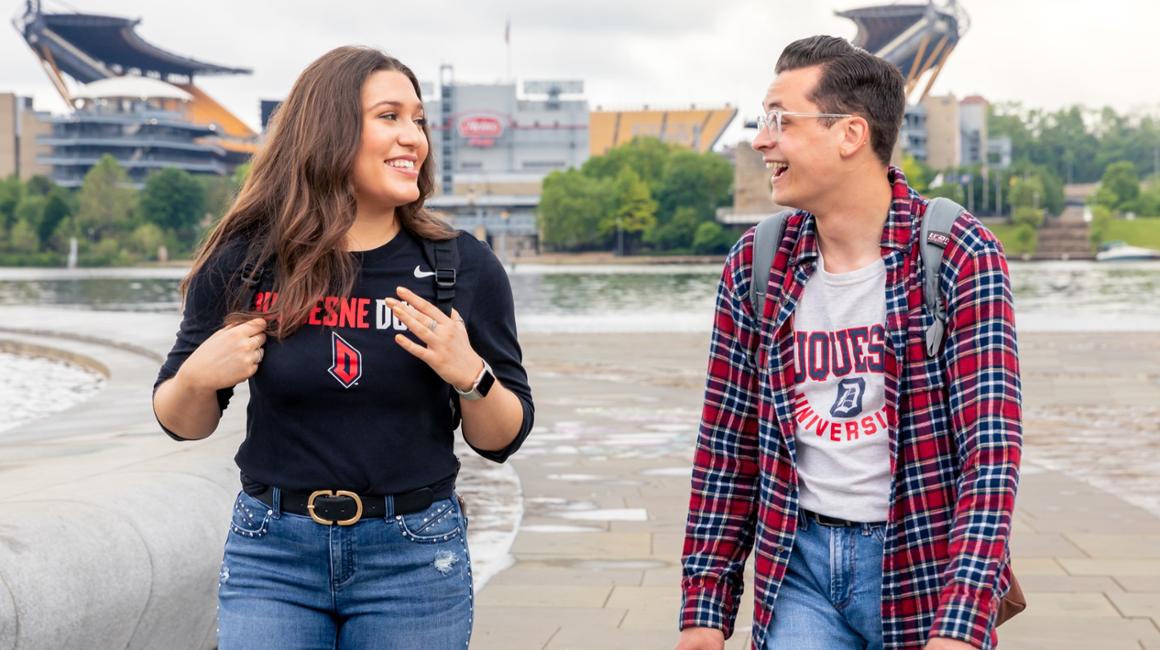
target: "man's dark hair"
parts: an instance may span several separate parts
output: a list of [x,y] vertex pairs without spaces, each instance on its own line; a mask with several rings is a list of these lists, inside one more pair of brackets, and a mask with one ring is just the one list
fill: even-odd
[[815,66],[821,66],[821,76],[810,100],[814,102],[822,112],[856,114],[866,119],[870,126],[872,149],[883,164],[889,164],[904,116],[906,99],[903,78],[900,71],[892,64],[840,38],[820,35],[794,41],[783,50],[775,67],[775,73]]

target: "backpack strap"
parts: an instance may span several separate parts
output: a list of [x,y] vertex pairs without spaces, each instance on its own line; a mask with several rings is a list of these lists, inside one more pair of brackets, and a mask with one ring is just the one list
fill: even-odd
[[756,320],[760,323],[763,318],[765,300],[773,259],[782,240],[787,220],[797,211],[791,209],[779,212],[761,221],[756,227],[754,238],[754,247],[750,290],[750,303],[753,308]]
[[266,263],[248,263],[243,266],[241,276],[241,281],[243,285],[244,299],[242,306],[244,311],[256,309],[255,301],[260,283],[266,278],[268,267]]
[[926,352],[929,357],[935,357],[941,347],[945,333],[947,318],[945,300],[939,289],[939,272],[945,248],[949,244],[952,225],[965,210],[962,206],[949,199],[940,197],[929,201],[926,209],[921,228],[921,251],[923,267],[923,289],[924,303],[934,319],[926,334]]
[[455,238],[436,241],[422,239],[424,256],[434,271],[434,277],[436,288],[436,306],[445,314],[450,316],[453,306],[459,261],[458,234]]

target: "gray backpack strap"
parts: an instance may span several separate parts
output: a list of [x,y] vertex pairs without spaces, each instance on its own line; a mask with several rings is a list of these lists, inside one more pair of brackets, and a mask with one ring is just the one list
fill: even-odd
[[797,211],[791,209],[779,212],[761,221],[755,229],[750,300],[757,321],[762,319],[767,287],[771,271],[772,262],[783,236],[787,219]]
[[929,201],[922,223],[921,231],[923,274],[924,285],[923,292],[925,305],[934,318],[933,322],[926,332],[926,349],[928,357],[936,357],[944,339],[947,318],[945,302],[939,288],[939,272],[945,248],[949,243],[952,225],[965,210],[962,206],[949,199],[940,197]]

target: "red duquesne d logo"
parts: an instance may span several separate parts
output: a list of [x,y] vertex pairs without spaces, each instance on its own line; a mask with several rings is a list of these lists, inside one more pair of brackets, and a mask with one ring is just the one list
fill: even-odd
[[332,365],[329,369],[330,374],[346,388],[350,387],[358,381],[362,372],[362,361],[361,352],[351,345],[336,332],[332,332],[332,346],[333,350]]

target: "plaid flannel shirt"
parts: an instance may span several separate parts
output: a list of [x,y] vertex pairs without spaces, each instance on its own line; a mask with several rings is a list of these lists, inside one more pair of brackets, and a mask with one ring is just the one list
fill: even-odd
[[[1022,444],[1020,380],[1009,275],[1001,244],[969,213],[955,221],[939,272],[939,289],[946,298],[947,332],[941,356],[927,357],[924,333],[934,317],[923,307],[920,226],[927,205],[895,167],[889,169],[894,200],[880,240],[885,263],[888,345],[885,387],[890,434],[891,490],[883,561],[882,616],[886,649],[922,648],[931,637],[949,637],[989,650],[996,642],[994,627],[1000,601],[1011,585],[1008,546]],[[791,217],[774,258],[761,325],[755,318],[749,300],[754,230],[747,232],[728,255],[718,292],[704,405],[696,448],[683,561],[681,628],[700,626],[721,629],[730,637],[743,588],[742,572],[751,549],[756,548],[753,647],[762,648],[797,530],[798,496],[793,418],[793,312],[819,256],[814,216],[800,212]]]

